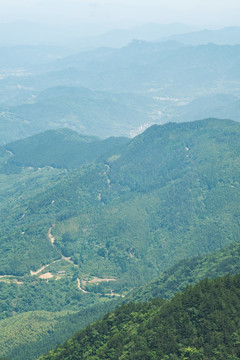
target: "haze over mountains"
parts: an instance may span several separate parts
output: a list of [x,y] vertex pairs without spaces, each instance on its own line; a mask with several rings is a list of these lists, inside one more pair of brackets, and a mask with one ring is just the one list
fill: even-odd
[[[220,32],[220,36],[227,44],[222,45],[210,44],[189,46],[176,41],[154,42],[136,40],[119,49],[101,48],[64,57],[68,50],[57,47],[26,47],[2,48],[3,56],[0,68],[1,79],[0,84],[1,103],[0,110],[0,143],[4,144],[49,129],[68,127],[84,134],[104,137],[113,136],[134,136],[155,122],[161,124],[171,121],[190,121],[207,117],[228,118],[238,121],[239,77],[239,60],[240,54],[239,45],[229,45],[232,32],[228,29],[210,31],[213,37]],[[166,31],[173,31],[181,25],[161,26]],[[225,39],[221,34],[226,34]]]
[[[13,360],[33,360],[50,351],[43,359],[97,359],[234,360],[240,359],[239,340],[239,312],[240,170],[240,74],[239,70],[240,50],[238,27],[207,30],[177,23],[169,25],[151,24],[107,32],[102,28],[94,28],[87,36],[73,26],[67,32],[27,23],[0,25],[5,34],[1,39],[0,82],[0,356]],[[87,329],[79,333],[55,350],[51,349],[88,325]],[[89,325],[109,312],[104,319]],[[224,277],[210,281],[202,279]]]
[[181,24],[182,23],[166,24],[150,23],[128,28],[129,29],[115,29],[107,31],[102,27],[92,24],[80,23],[66,27],[58,25],[59,26],[49,25],[24,21],[18,21],[11,23],[0,23],[0,32],[5,35],[0,38],[0,46],[17,46],[22,45],[35,46],[39,46],[44,44],[64,47],[72,50],[88,50],[104,46],[111,47],[121,47],[135,39],[150,41],[154,41],[177,34],[183,34],[191,31],[195,31],[200,27]]

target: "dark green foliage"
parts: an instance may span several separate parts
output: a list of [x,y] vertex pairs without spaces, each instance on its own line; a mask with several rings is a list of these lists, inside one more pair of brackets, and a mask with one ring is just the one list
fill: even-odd
[[[172,124],[152,127],[120,148],[110,149],[92,164],[86,164],[80,168],[67,170],[45,167],[41,170],[24,168],[17,174],[1,174],[2,187],[0,208],[1,232],[0,248],[1,252],[0,275],[12,275],[1,280],[4,318],[10,316],[13,311],[18,314],[25,311],[33,310],[35,303],[37,310],[55,311],[61,309],[77,311],[115,296],[124,295],[131,289],[148,282],[181,260],[212,252],[238,241],[240,237],[239,228],[240,223],[239,204],[240,199],[239,170],[240,148],[239,144],[240,126],[235,122],[210,119],[182,125]],[[189,283],[210,275],[202,267],[194,275],[193,263],[189,262],[185,270],[181,264],[161,276],[159,291],[153,283],[151,291],[171,297]],[[211,270],[214,277],[225,272],[222,267],[238,270],[238,261],[235,265],[219,254],[219,269]],[[38,279],[39,274],[29,277],[30,271],[38,271],[43,266],[47,266],[42,272],[50,271],[54,277],[48,281]],[[57,280],[57,266],[63,262],[70,267],[63,279]],[[13,157],[10,153],[2,152],[1,167]],[[95,278],[112,278],[117,281],[91,282]],[[83,287],[87,293],[78,288],[77,278],[87,283]],[[49,231],[56,240],[52,244],[49,237]],[[143,300],[148,297],[143,289]],[[71,265],[65,257],[70,257]],[[24,283],[19,285],[16,281]]]
[[155,297],[168,298],[172,298],[177,293],[183,290],[188,285],[193,284],[207,277],[212,278],[219,277],[228,274],[235,274],[240,273],[240,244],[239,242],[208,255],[191,259],[186,259],[181,261],[163,273],[157,278],[145,285],[132,291],[124,298],[124,302],[135,301],[147,301]]
[[[117,277],[117,282],[111,284],[114,291],[122,292],[149,280],[180,260],[210,252],[239,240],[239,202],[240,196],[239,179],[240,175],[239,158],[240,151],[239,142],[240,128],[237,123],[229,121],[207,120],[180,125],[174,124],[152,127],[116,152],[109,153],[104,163],[99,163],[56,176],[54,182],[50,182],[38,190],[37,194],[20,201],[15,200],[14,208],[10,214],[7,202],[1,216],[3,232],[1,246],[3,257],[0,270],[2,274],[22,275],[38,269],[43,265],[61,258],[61,254],[71,258],[81,269],[81,273],[99,277],[112,276]],[[52,230],[56,246],[51,246],[48,237],[48,231],[52,224],[56,224]],[[21,256],[16,259],[16,247]]]
[[240,274],[233,277],[229,276],[212,280],[205,279],[193,287],[188,287],[182,294],[178,294],[173,300],[165,303],[161,300],[154,300],[145,304],[128,304],[120,307],[112,313],[106,315],[103,319],[88,327],[83,331],[78,333],[63,345],[40,359],[53,360],[66,359],[70,360],[81,359],[123,359],[193,359],[224,360],[234,358],[238,359],[240,355],[239,327],[240,311]]
[[63,312],[47,313],[43,311],[28,312],[6,320],[0,324],[0,334],[2,335],[0,345],[0,351],[2,355],[6,355],[10,360],[20,360],[18,359],[30,360],[35,359],[52,348],[61,343],[71,336],[77,331],[84,328],[92,322],[102,317],[108,312],[113,310],[116,306],[115,302],[107,301],[94,306],[90,306],[86,309],[76,312]]
[[103,154],[111,153],[116,150],[117,151],[124,145],[128,143],[130,139],[124,138],[109,138],[105,140],[100,140],[99,138],[87,136],[83,136],[69,129],[63,129],[59,130],[50,130],[45,132],[7,145],[2,148],[4,150],[10,151],[13,155],[5,165],[2,171],[13,170],[18,167],[32,167],[37,168],[46,166],[50,166],[60,168],[75,168],[87,163],[93,162]]
[[18,285],[13,283],[8,283],[0,282],[0,291],[1,309],[0,320],[12,316],[12,313],[17,314],[29,311],[35,311],[46,310],[52,312],[62,311],[63,310],[76,311],[80,309],[84,309],[89,306],[97,302],[101,302],[101,297],[97,294],[92,293],[88,294],[84,294],[78,290],[77,281],[69,276],[66,276],[59,280],[49,280],[47,283],[46,280],[40,280],[30,277],[21,278],[22,284]]
[[[87,272],[95,273],[95,268],[101,269],[114,268],[114,275],[121,276],[125,283],[127,278],[130,286],[136,286],[142,281],[147,281],[160,272],[181,259],[212,251],[239,239],[239,213],[238,209],[239,187],[239,171],[237,154],[239,153],[239,131],[237,123],[210,120],[180,125],[172,124],[161,127],[154,126],[136,138],[120,153],[120,157],[108,164],[110,168],[107,174],[111,182],[111,188],[104,185],[105,178],[100,176],[100,167],[98,175],[93,171],[84,174],[99,191],[95,191],[95,200],[100,192],[101,198],[94,208],[88,207],[87,216],[79,208],[77,218],[73,222],[78,224],[78,229],[72,238],[75,242],[67,243],[62,241],[62,237],[73,220],[67,219],[59,227],[55,226],[55,234],[61,248],[84,266]],[[82,176],[81,183],[85,181]]]

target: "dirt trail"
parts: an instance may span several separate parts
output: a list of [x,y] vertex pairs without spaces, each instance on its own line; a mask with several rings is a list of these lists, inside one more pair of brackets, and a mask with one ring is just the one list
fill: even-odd
[[[75,267],[79,267],[71,260],[71,257],[65,257],[61,252],[61,250],[56,248],[61,257],[61,259],[56,260],[50,263],[43,266],[35,272],[31,270],[30,273],[32,276],[37,275],[47,268],[48,267],[53,264],[62,260],[66,261],[70,263]],[[52,245],[53,246],[55,247],[54,241],[55,243],[55,238],[52,234],[51,232],[53,227],[56,225],[54,224],[49,228],[48,232],[48,236],[50,241]],[[43,274],[42,273],[41,278],[43,278],[42,276],[45,274]]]
[[[54,223],[51,228],[50,226],[48,233],[48,236],[52,245],[54,246],[55,238],[52,234],[51,231],[52,233],[52,229],[55,225]],[[74,264],[74,263],[71,259],[71,257],[66,257],[62,254],[60,250],[58,248],[58,251],[60,254],[62,258],[62,260],[64,260],[71,263],[73,266],[78,267],[78,265]]]
[[78,285],[78,289],[83,292],[86,293],[90,293],[85,290],[81,288],[81,283],[79,278],[77,278]]
[[73,260],[71,260],[71,257],[65,257],[63,254],[62,256],[62,260],[64,260],[70,263],[75,267],[80,267],[76,264],[75,264]]
[[55,237],[51,234],[52,228],[54,225],[53,223],[52,227],[50,227],[48,232],[48,236],[52,245],[54,245]]
[[74,263],[69,256],[69,258],[68,258],[62,255],[61,259],[56,260],[46,265],[45,265],[39,269],[35,272],[31,270],[30,273],[32,276],[37,275],[43,271],[43,270],[52,265],[63,260],[68,262],[72,264],[74,267],[78,267],[78,265],[74,264]]
[[37,275],[38,274],[42,271],[47,267],[51,265],[49,264],[48,264],[44,266],[35,272],[31,270],[30,272],[31,276]]
[[39,269],[35,272],[31,270],[30,273],[32,276],[37,275],[45,269],[51,265],[62,260],[63,259],[59,259],[54,261],[53,262],[46,265],[45,265]]
[[105,164],[106,170],[104,173],[104,174],[106,177],[109,188],[111,187],[111,182],[108,176],[108,171],[110,170],[110,166],[107,164]]

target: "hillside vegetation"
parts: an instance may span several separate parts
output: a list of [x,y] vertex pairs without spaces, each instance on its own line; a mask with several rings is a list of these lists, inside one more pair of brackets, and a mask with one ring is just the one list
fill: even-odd
[[[23,194],[19,201],[12,195],[15,205],[11,212],[6,204],[1,215],[2,224],[1,261],[0,274],[5,275],[22,276],[64,257],[71,259],[80,279],[86,282],[85,290],[102,294],[101,288],[120,293],[149,280],[180,260],[212,251],[239,240],[239,152],[239,125],[235,122],[210,120],[181,124],[170,124],[152,127],[110,155],[100,162],[78,169],[56,175],[54,182],[50,181],[29,198]],[[118,280],[105,283],[89,283],[93,276],[100,278],[111,278]],[[49,228],[55,243],[50,242]],[[32,174],[40,171],[32,169]]]
[[56,168],[62,168],[69,169],[79,167],[84,164],[92,162],[99,158],[99,157],[118,150],[118,148],[125,145],[130,141],[128,138],[115,138],[113,137],[103,140],[99,138],[91,136],[83,136],[70,129],[64,128],[65,129],[54,130],[50,130],[6,145],[2,147],[3,152],[5,150],[12,155],[5,164],[2,172],[11,172],[16,171],[17,168],[27,167],[40,168],[48,166]]
[[[26,312],[20,315],[15,316],[7,320],[0,322],[0,332],[4,331],[4,336],[1,337],[0,344],[0,355],[4,354],[15,360],[24,358],[25,360],[36,358],[65,340],[77,331],[85,327],[122,303],[137,302],[143,302],[148,301],[157,297],[166,298],[171,298],[187,286],[205,278],[217,277],[225,275],[229,273],[233,274],[240,273],[240,244],[239,242],[208,255],[188,260],[183,260],[163,273],[157,278],[151,282],[127,294],[124,298],[111,300],[106,302],[98,302],[94,305],[77,312],[71,313],[64,312],[60,313],[34,312]],[[18,311],[28,311],[31,307],[30,303],[25,304],[27,297],[32,299],[32,309],[39,308],[48,309],[52,311],[56,311],[62,308],[66,308],[66,303],[68,303],[68,309],[77,309],[77,303],[72,301],[71,296],[78,296],[71,290],[75,283],[70,281],[69,288],[59,287],[55,289],[48,284],[41,283],[33,287],[27,286],[23,284],[20,288],[15,284],[6,284],[1,287],[1,299],[6,308],[9,308],[6,303],[13,302],[17,293],[18,299]],[[21,326],[30,319],[31,323],[31,328]],[[63,297],[64,293],[68,293],[68,298]],[[23,330],[19,332],[19,325]],[[44,301],[41,300],[44,295]],[[41,324],[43,322],[45,329]],[[33,340],[37,337],[37,341]]]
[[233,277],[229,276],[209,281],[205,279],[193,287],[188,287],[182,294],[178,294],[171,302],[164,302],[159,299],[143,304],[126,304],[77,334],[55,350],[51,351],[40,360],[57,360],[64,359],[68,360],[83,359],[94,360],[101,359],[156,359],[167,360],[188,359],[195,360],[199,359],[220,360],[239,360],[240,352],[239,330],[240,302],[240,274]]
[[[208,119],[190,123],[153,126],[140,135],[131,140],[111,138],[105,141],[81,136],[68,130],[47,133],[0,148],[1,158],[0,217],[1,221],[0,264],[1,315],[4,320],[23,313],[34,310],[52,312],[67,311],[82,312],[79,317],[79,329],[88,324],[80,320],[91,305],[95,309],[91,320],[97,319],[123,299],[146,300],[156,296],[172,297],[189,283],[196,282],[206,276],[216,276],[238,272],[239,263],[238,258],[239,226],[240,216],[239,209],[240,191],[239,184],[240,126],[237,122]],[[30,360],[35,346],[37,356],[57,344],[57,335],[62,341],[78,329],[69,325],[69,333],[63,330],[65,322],[70,325],[65,315],[56,321],[54,313],[46,317],[47,329],[52,329],[52,338],[48,341],[47,333],[44,329],[39,347],[31,341],[22,345]],[[72,160],[72,154],[78,152],[78,146],[92,146],[99,145],[92,163],[80,153],[79,160]],[[129,297],[128,291],[150,281],[161,274],[160,278]],[[46,155],[46,137],[54,140],[49,146],[52,152],[50,159]],[[58,141],[62,144],[62,157],[54,150],[54,142],[61,151]],[[206,255],[227,246],[231,246],[210,256]],[[17,335],[16,342],[9,352],[18,347]],[[12,328],[12,323],[6,322],[6,327]],[[39,334],[39,329],[37,325],[34,331]],[[25,163],[24,154],[25,148],[27,153]],[[194,260],[179,261],[195,257]]]
[[203,256],[190,259],[185,259],[181,261],[161,274],[161,275],[152,281],[130,292],[123,300],[123,302],[136,301],[140,302],[147,301],[157,297],[166,298],[171,298],[179,292],[183,290],[186,286],[194,284],[207,277],[212,278],[219,277],[228,274],[236,274],[240,273],[240,243],[238,242],[215,252]]

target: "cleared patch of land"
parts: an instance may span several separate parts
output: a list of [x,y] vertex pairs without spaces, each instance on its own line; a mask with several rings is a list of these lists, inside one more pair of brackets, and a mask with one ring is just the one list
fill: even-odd
[[53,278],[53,274],[49,272],[47,273],[45,273],[39,276],[40,279],[48,279]]

